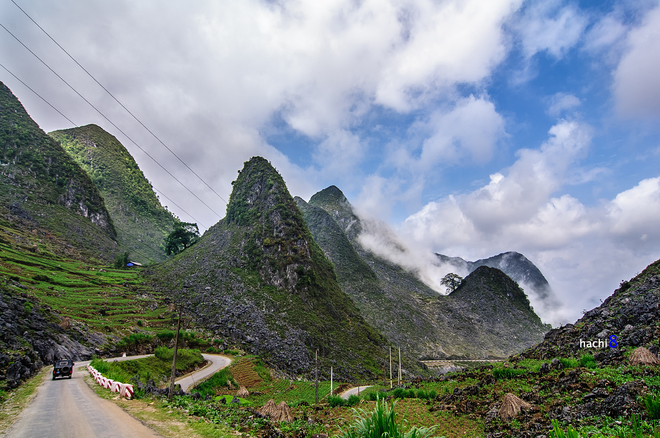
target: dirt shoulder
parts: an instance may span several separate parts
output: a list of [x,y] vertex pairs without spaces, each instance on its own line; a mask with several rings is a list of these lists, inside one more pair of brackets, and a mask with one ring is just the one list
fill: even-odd
[[193,438],[215,438],[234,437],[241,434],[224,426],[215,424],[199,419],[194,419],[182,412],[168,407],[159,399],[127,400],[101,387],[88,374],[84,380],[98,396],[112,402],[145,425],[166,438],[175,438],[183,436]]

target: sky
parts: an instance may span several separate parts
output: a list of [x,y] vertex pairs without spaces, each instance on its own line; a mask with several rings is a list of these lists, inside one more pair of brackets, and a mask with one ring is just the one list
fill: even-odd
[[[660,10],[658,0],[615,1],[429,0],[243,0],[179,2],[148,1],[10,0],[0,3],[0,80],[10,88],[45,132],[96,123],[125,144],[157,191],[163,204],[185,221],[197,222],[203,231],[223,217],[233,181],[245,161],[256,155],[267,157],[283,176],[292,194],[306,199],[331,184],[340,188],[363,217],[381,222],[373,233],[390,235],[407,247],[407,264],[419,273],[434,268],[434,252],[476,261],[507,251],[520,251],[540,268],[553,288],[558,304],[538,309],[544,321],[556,325],[574,321],[660,256]],[[21,82],[26,84],[68,118],[41,100]]]

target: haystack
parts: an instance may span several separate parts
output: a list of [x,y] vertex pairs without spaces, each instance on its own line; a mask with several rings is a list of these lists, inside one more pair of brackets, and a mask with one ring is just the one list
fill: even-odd
[[291,422],[294,418],[288,405],[283,401],[277,406],[272,398],[259,410],[260,414],[270,417],[274,421],[287,421]]
[[240,387],[236,394],[237,397],[245,398],[249,397],[250,394],[246,387],[242,386],[240,386]]
[[638,347],[640,348],[635,349],[629,359],[630,365],[654,365],[659,363],[658,358],[652,353],[647,349],[643,347]]
[[508,392],[504,397],[500,408],[498,412],[498,416],[504,421],[508,421],[516,416],[520,412],[521,408],[529,408],[532,406],[530,404],[522,400],[516,396]]

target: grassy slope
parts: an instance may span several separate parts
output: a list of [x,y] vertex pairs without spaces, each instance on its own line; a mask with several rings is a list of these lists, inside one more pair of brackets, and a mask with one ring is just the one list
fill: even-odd
[[69,241],[72,245],[87,250],[85,255],[107,260],[113,259],[118,250],[115,240],[116,232],[101,196],[89,177],[66,153],[57,143],[45,134],[26,112],[18,100],[5,85],[0,83],[0,201],[0,206],[28,229],[38,226]]
[[263,158],[253,158],[246,165],[235,182],[226,217],[207,231],[197,244],[158,268],[156,276],[165,289],[187,291],[179,298],[189,303],[208,327],[213,327],[218,334],[237,339],[251,337],[246,348],[264,355],[266,359],[291,372],[306,374],[310,372],[314,352],[318,347],[322,363],[334,363],[336,372],[346,375],[381,373],[387,341],[364,321],[348,296],[339,289],[332,266],[312,237],[281,176]]
[[133,259],[142,263],[153,261],[163,261],[166,257],[163,246],[164,238],[172,231],[174,220],[172,214],[162,207],[151,186],[133,158],[116,138],[96,125],[88,125],[81,127],[51,132],[50,136],[59,142],[69,155],[88,173],[102,195],[113,220],[117,233],[117,239],[122,249],[129,251]]
[[138,271],[116,270],[98,263],[80,261],[75,248],[68,247],[65,241],[38,229],[28,232],[15,228],[9,222],[0,220],[0,275],[7,290],[35,297],[61,315],[86,324],[93,330],[118,334],[130,332],[141,320],[144,328],[171,327],[170,317],[161,295],[144,288]]

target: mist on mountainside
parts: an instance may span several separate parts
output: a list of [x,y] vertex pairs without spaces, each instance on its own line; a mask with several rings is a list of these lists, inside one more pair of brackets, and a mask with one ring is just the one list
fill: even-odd
[[[362,231],[357,238],[358,242],[367,250],[382,258],[398,265],[417,276],[423,283],[433,290],[443,295],[449,293],[442,283],[442,279],[451,272],[463,278],[480,266],[495,267],[502,270],[514,279],[527,294],[533,308],[539,315],[543,321],[557,322],[556,313],[563,307],[553,292],[547,281],[534,265],[521,254],[513,252],[504,253],[474,262],[467,261],[459,257],[454,257],[437,254],[430,249],[421,245],[410,239],[405,239],[383,221],[370,217],[362,211],[356,211],[362,225]],[[540,276],[541,280],[529,275],[529,270],[535,271],[536,277]],[[528,265],[532,268],[522,269],[520,264]]]

